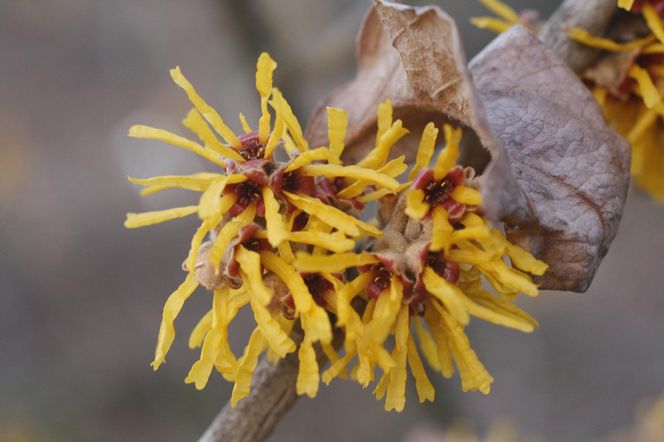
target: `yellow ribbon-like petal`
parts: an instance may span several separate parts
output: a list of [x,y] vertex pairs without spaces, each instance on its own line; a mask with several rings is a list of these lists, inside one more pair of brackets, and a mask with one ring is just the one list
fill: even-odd
[[128,136],[135,138],[156,140],[168,143],[175,146],[183,148],[192,152],[223,168],[227,165],[219,156],[216,152],[206,148],[195,142],[165,130],[142,125],[133,125],[129,131]]
[[158,211],[139,213],[128,213],[124,224],[125,228],[138,228],[156,224],[192,215],[198,211],[198,206],[186,206],[184,207],[174,208]]
[[171,77],[175,83],[185,91],[190,101],[206,120],[222,138],[228,144],[236,148],[240,148],[241,144],[234,132],[226,125],[221,117],[214,108],[210,106],[200,97],[191,84],[182,73],[179,67],[170,70]]
[[327,107],[328,125],[328,133],[330,156],[330,162],[334,164],[341,164],[341,158],[344,148],[344,141],[346,136],[347,126],[347,113],[342,109],[331,107]]
[[188,299],[198,286],[198,281],[194,273],[188,273],[185,280],[168,298],[164,306],[162,317],[162,321],[160,326],[154,360],[151,365],[156,371],[162,363],[165,362],[165,358],[175,337],[175,329],[173,324],[180,312],[185,301]]

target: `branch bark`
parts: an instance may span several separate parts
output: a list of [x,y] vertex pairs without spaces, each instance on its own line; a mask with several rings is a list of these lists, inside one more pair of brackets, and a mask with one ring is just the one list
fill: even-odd
[[[213,421],[198,442],[259,442],[266,439],[283,416],[292,406],[297,398],[295,387],[298,369],[297,352],[293,352],[274,365],[263,359],[255,371],[251,393],[234,408],[227,404]],[[599,51],[576,43],[569,38],[568,31],[575,26],[581,27],[596,35],[604,35],[616,9],[616,0],[565,0],[543,27],[540,33],[540,39],[550,47],[577,72],[583,71],[596,60]]]
[[198,442],[252,442],[265,440],[270,434],[283,415],[291,408],[297,398],[295,387],[298,370],[298,363],[297,352],[293,352],[276,364],[272,364],[264,358],[256,368],[251,393],[232,408],[228,402]]

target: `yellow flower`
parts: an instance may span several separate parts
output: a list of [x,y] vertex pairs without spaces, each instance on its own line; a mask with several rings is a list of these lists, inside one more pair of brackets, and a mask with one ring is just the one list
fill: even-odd
[[504,32],[515,25],[522,25],[531,28],[535,27],[533,22],[536,16],[532,11],[525,11],[521,14],[517,13],[515,10],[505,3],[499,0],[479,0],[484,6],[496,15],[496,17],[486,16],[478,17],[474,17],[470,20],[473,25],[481,29],[486,29],[498,33]]
[[[383,371],[374,390],[377,399],[386,398],[385,409],[401,411],[405,404],[405,390],[408,366],[414,378],[420,402],[434,399],[434,390],[420,357],[420,351],[433,369],[450,378],[454,371],[453,360],[459,371],[464,391],[477,390],[488,394],[493,379],[472,349],[464,329],[472,316],[525,332],[531,332],[537,324],[535,320],[512,303],[519,292],[534,296],[538,294],[538,288],[524,272],[542,275],[548,267],[524,250],[510,243],[498,229],[490,228],[476,209],[481,201],[479,191],[465,185],[466,175],[456,164],[461,131],[448,125],[444,127],[447,144],[431,170],[428,166],[435,147],[437,130],[432,123],[424,131],[414,166],[410,174],[411,182],[403,197],[407,202],[406,212],[414,222],[423,224],[421,238],[430,238],[413,242],[402,251],[397,244],[408,243],[402,232],[391,232],[389,236],[399,235],[400,239],[382,244],[390,247],[375,252],[314,255],[298,252],[294,264],[299,270],[307,272],[354,270],[357,275],[333,295],[337,325],[345,331],[344,353],[323,373],[322,380],[327,383],[342,373],[355,358],[357,362],[350,376],[365,388],[376,379],[374,371],[377,366]],[[482,288],[485,280],[497,291],[492,293]],[[513,269],[504,262],[506,256],[513,262]],[[389,336],[393,336],[393,347],[389,350]],[[414,334],[419,342],[418,350]]]
[[[200,141],[194,141],[155,127],[133,126],[128,133],[133,137],[161,140],[200,155],[219,167],[218,171],[184,176],[163,176],[129,181],[144,186],[144,196],[175,187],[200,192],[198,204],[160,211],[127,215],[126,228],[137,228],[196,214],[203,221],[193,236],[183,267],[188,276],[165,302],[153,365],[155,371],[163,363],[175,337],[175,321],[186,301],[201,284],[213,293],[211,307],[190,334],[189,347],[202,349],[184,381],[202,390],[215,370],[234,385],[231,401],[232,406],[250,393],[253,373],[263,352],[271,362],[296,352],[299,362],[296,391],[314,398],[322,381],[348,376],[366,387],[375,379],[375,366],[383,370],[374,392],[378,398],[386,397],[386,409],[403,410],[408,366],[414,377],[420,401],[433,400],[435,394],[419,354],[423,353],[431,368],[451,377],[454,361],[460,373],[463,391],[479,390],[487,394],[493,380],[472,349],[464,330],[472,316],[529,333],[537,322],[512,303],[519,292],[534,296],[539,291],[525,272],[541,276],[547,267],[523,249],[509,243],[500,231],[489,226],[481,216],[479,192],[473,181],[474,171],[456,166],[462,131],[444,126],[447,145],[430,168],[438,131],[432,123],[425,127],[414,165],[405,184],[396,180],[408,170],[404,155],[391,160],[393,145],[408,133],[400,120],[393,120],[390,100],[378,105],[376,143],[358,164],[343,164],[347,122],[346,111],[328,107],[328,146],[311,147],[285,98],[271,83],[276,63],[264,52],[257,62],[256,82],[262,113],[255,132],[241,113],[239,118],[245,133],[237,135],[213,108],[200,97],[178,68],[170,71],[175,83],[185,91],[193,106],[183,123]],[[403,202],[396,214],[420,231],[418,239],[387,225],[384,230],[359,218],[365,203],[396,194]],[[241,356],[234,355],[228,341],[229,327],[241,308],[251,309],[256,325]],[[343,349],[333,347],[333,329],[344,331]],[[321,374],[317,353],[319,349],[327,356],[331,366]],[[358,362],[349,374],[345,369],[355,357]],[[494,287],[496,294],[483,289],[484,280]],[[284,149],[285,162],[278,160],[277,149]]]
[[[330,108],[330,146],[311,149],[289,105],[279,91],[271,85],[276,63],[264,52],[257,62],[256,85],[260,98],[262,116],[258,123],[258,131],[253,131],[241,113],[240,118],[245,133],[237,136],[216,111],[203,100],[178,68],[171,70],[172,78],[186,93],[193,106],[182,124],[200,139],[194,141],[164,130],[140,125],[132,127],[128,133],[131,137],[160,140],[191,151],[219,167],[217,173],[202,173],[186,176],[162,176],[145,179],[130,178],[131,182],[144,186],[143,194],[147,195],[171,188],[180,188],[201,192],[198,204],[160,211],[127,215],[126,228],[141,227],[196,214],[201,218],[202,224],[194,234],[184,267],[188,274],[184,282],[166,301],[153,366],[155,370],[163,363],[175,336],[174,322],[185,302],[201,283],[214,292],[212,307],[192,333],[190,347],[202,346],[201,357],[193,366],[186,380],[203,389],[214,366],[226,379],[235,381],[233,404],[249,392],[251,376],[259,355],[266,349],[279,359],[298,348],[290,336],[294,320],[298,319],[305,335],[299,353],[301,361],[302,393],[315,394],[313,371],[312,343],[319,342],[328,349],[332,334],[328,315],[308,289],[307,280],[291,264],[294,258],[292,247],[317,253],[322,250],[342,252],[355,248],[355,239],[366,235],[380,237],[380,230],[338,208],[345,200],[363,206],[357,199],[376,192],[397,192],[401,185],[394,178],[406,169],[403,158],[391,164],[387,162],[392,145],[405,133],[400,121],[392,123],[390,103],[382,104],[382,114],[389,114],[389,122],[384,118],[386,134],[378,139],[376,147],[361,164],[345,166],[341,163],[346,127],[346,114],[343,110]],[[238,310],[246,305],[252,309],[257,325],[242,358],[235,358],[228,343],[228,327]],[[277,147],[283,147],[289,159],[284,162],[276,161],[274,154]],[[335,185],[348,190],[345,195],[336,195]],[[203,243],[208,234],[211,240]]]
[[638,186],[650,193],[657,200],[664,203],[664,58],[664,27],[661,17],[662,11],[661,2],[637,2],[619,0],[619,7],[642,15],[650,31],[646,37],[626,42],[616,42],[612,40],[593,36],[583,29],[575,28],[570,31],[570,37],[587,45],[615,53],[634,52],[634,62],[629,65],[621,84],[617,85],[593,84],[593,92],[607,119],[614,128],[630,142],[632,150],[631,172]]

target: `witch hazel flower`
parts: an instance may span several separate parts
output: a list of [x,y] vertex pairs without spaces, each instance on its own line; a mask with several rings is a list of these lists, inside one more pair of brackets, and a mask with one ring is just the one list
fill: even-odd
[[[420,356],[421,352],[431,368],[447,377],[453,376],[455,363],[460,374],[463,391],[477,390],[488,394],[493,379],[473,350],[464,329],[472,316],[500,325],[530,333],[538,322],[512,303],[520,292],[534,297],[539,291],[527,273],[542,275],[548,266],[523,249],[508,242],[500,230],[490,227],[479,211],[480,193],[473,186],[474,171],[456,166],[461,130],[444,125],[447,145],[440,153],[434,166],[430,168],[438,131],[431,123],[425,128],[408,182],[381,237],[368,252],[357,253],[312,255],[301,252],[296,253],[295,267],[302,271],[313,272],[324,270],[356,274],[336,294],[336,326],[344,330],[344,353],[322,375],[323,382],[329,383],[356,360],[349,376],[364,387],[377,380],[374,392],[378,399],[386,398],[385,409],[401,411],[404,407],[408,366],[414,378],[420,402],[434,399],[435,393]],[[383,374],[377,379],[374,368],[380,368]],[[486,282],[493,288],[493,292],[484,289]],[[507,265],[504,259],[509,258],[514,266]]]
[[[163,363],[175,336],[174,322],[186,301],[200,284],[214,292],[213,307],[194,331],[189,344],[193,347],[202,345],[201,358],[192,369],[186,380],[203,389],[214,365],[226,379],[236,382],[232,400],[234,404],[249,392],[252,373],[259,355],[267,348],[274,357],[281,358],[298,348],[289,336],[296,318],[304,333],[299,349],[305,386],[314,371],[313,342],[328,348],[332,337],[329,317],[322,306],[323,295],[310,292],[310,287],[320,291],[321,284],[312,274],[301,275],[292,265],[295,250],[341,252],[353,249],[357,238],[382,236],[380,230],[341,209],[348,200],[369,199],[377,192],[397,192],[401,185],[394,178],[406,169],[403,158],[387,162],[392,145],[406,133],[400,121],[388,122],[383,135],[377,138],[376,148],[358,165],[342,165],[341,160],[346,123],[344,110],[329,108],[330,146],[311,148],[303,135],[300,125],[282,94],[272,86],[272,76],[277,64],[264,52],[257,62],[256,83],[262,111],[257,130],[252,129],[241,113],[240,118],[245,134],[236,135],[216,111],[203,100],[178,68],[171,70],[172,79],[184,90],[194,107],[183,121],[184,126],[195,134],[200,143],[164,130],[145,126],[133,126],[128,133],[131,137],[160,140],[196,153],[220,168],[219,172],[129,180],[145,187],[142,193],[146,195],[172,188],[180,188],[201,192],[199,204],[167,210],[128,215],[124,226],[136,228],[197,214],[203,222],[193,236],[189,253],[183,265],[188,277],[166,301],[153,366],[155,370]],[[228,326],[239,309],[246,305],[252,309],[257,325],[241,358],[233,356],[227,341]],[[331,180],[346,193],[331,193],[335,198],[322,198],[318,190]],[[276,148],[285,150],[287,161],[278,161],[275,157]],[[320,278],[328,278],[335,287],[341,282],[327,272]],[[388,103],[382,106],[383,112],[391,115]],[[302,387],[303,391],[315,394],[313,387]]]

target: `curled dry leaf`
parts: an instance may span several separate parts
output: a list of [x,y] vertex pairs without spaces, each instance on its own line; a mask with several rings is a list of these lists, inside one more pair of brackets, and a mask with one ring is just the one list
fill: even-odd
[[[488,151],[492,159],[482,178],[483,206],[489,220],[509,222],[508,233],[512,240],[524,246],[549,264],[549,271],[540,281],[542,289],[586,290],[618,227],[627,190],[629,154],[626,143],[607,127],[591,95],[568,67],[524,28],[516,27],[499,37],[471,63],[469,72],[458,32],[453,20],[436,6],[418,8],[377,0],[363,23],[358,43],[358,72],[355,79],[330,94],[314,113],[309,123],[308,134],[313,144],[324,143],[327,135],[325,106],[348,108],[349,126],[345,155],[354,160],[364,155],[373,144],[376,106],[385,99],[392,99],[395,115],[416,132],[421,123],[433,121],[438,125],[449,120],[465,127],[463,164],[482,167],[486,164],[481,153]],[[417,146],[405,141],[395,153],[411,155]]]
[[526,247],[552,266],[541,281],[543,287],[580,291],[586,290],[617,231],[625,200],[629,177],[629,152],[627,143],[606,125],[598,105],[585,87],[558,57],[524,28],[515,27],[497,38],[471,62],[470,68],[486,111],[492,131],[505,147],[508,161],[519,187],[511,188],[512,180],[503,182],[503,171],[489,169],[484,177],[483,198],[488,203],[486,208],[502,219],[509,219],[513,214],[504,207],[492,207],[491,203],[499,201],[508,193],[522,193],[527,201],[531,217],[513,217],[507,231],[510,239]]

